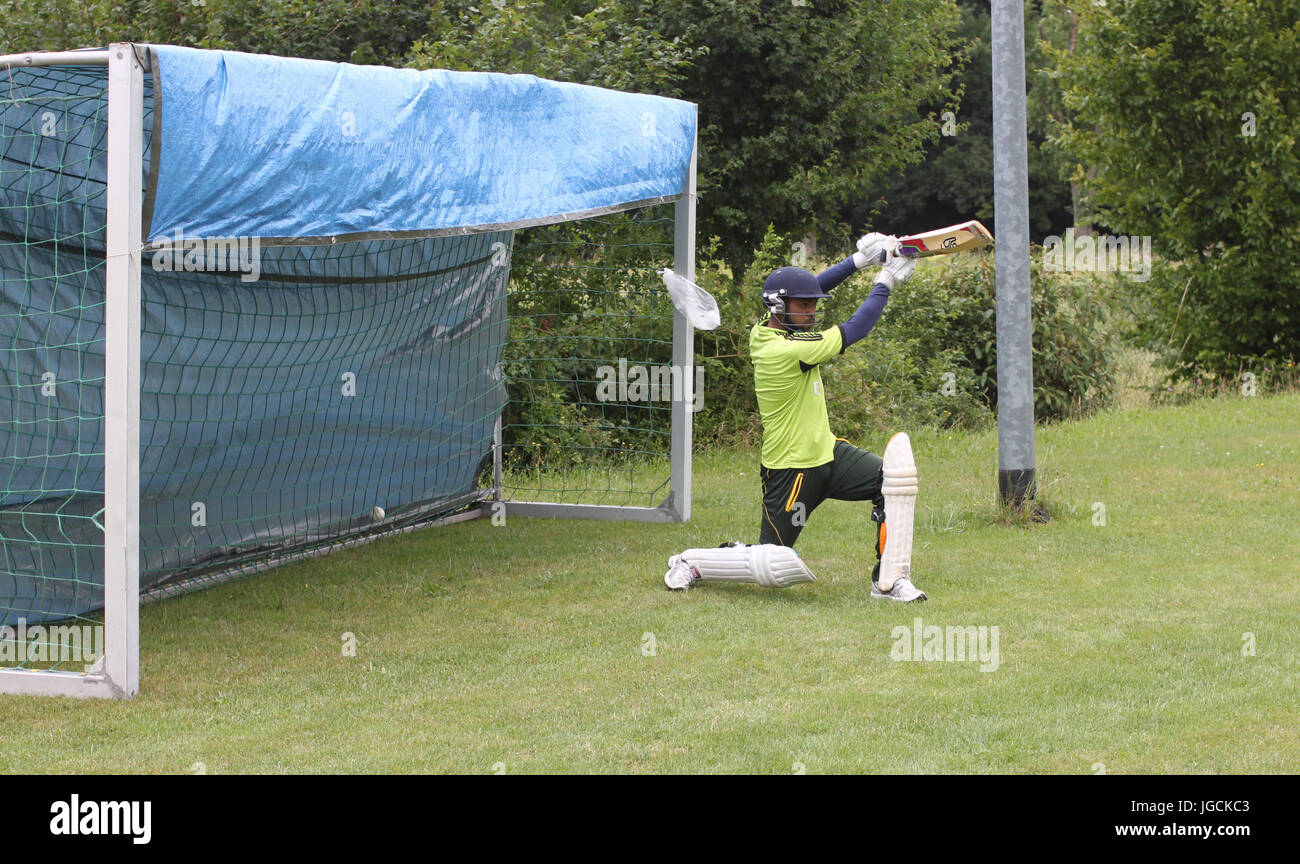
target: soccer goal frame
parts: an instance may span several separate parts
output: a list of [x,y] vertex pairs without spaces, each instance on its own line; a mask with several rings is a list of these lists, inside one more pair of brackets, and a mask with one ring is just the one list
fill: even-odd
[[[139,692],[141,572],[140,539],[141,345],[141,266],[146,251],[142,237],[144,76],[147,70],[140,57],[146,47],[114,42],[105,50],[30,53],[0,57],[0,67],[103,66],[107,73],[105,288],[105,316],[103,574],[103,654],[86,672],[0,668],[0,693],[101,698],[130,698]],[[690,520],[693,424],[694,328],[680,310],[673,310],[672,364],[682,372],[683,398],[674,399],[671,408],[669,495],[657,507],[504,500],[502,490],[502,443],[500,418],[493,441],[494,485],[472,494],[457,513],[341,541],[332,545],[278,558],[264,566],[241,568],[250,572],[424,527],[503,513],[511,517],[584,518],[669,523]],[[688,181],[680,197],[659,200],[674,205],[673,250],[674,272],[694,280],[697,153],[692,144]]]
[[0,57],[0,67],[78,65],[107,66],[106,208],[105,407],[104,591],[103,634],[104,654],[88,672],[0,669],[0,692],[81,697],[128,698],[139,692],[139,485],[141,288],[143,155],[143,69],[131,44],[113,42],[107,51],[58,52]]
[[[680,372],[680,388],[671,402],[669,493],[656,507],[621,504],[589,504],[537,501],[517,501],[503,498],[502,429],[499,420],[494,435],[493,457],[494,467],[491,499],[476,505],[482,514],[542,518],[587,519],[668,523],[689,521],[691,514],[691,491],[694,389],[696,382],[694,363],[694,328],[681,310],[673,308],[672,368]],[[697,151],[693,147],[686,190],[674,204],[673,231],[673,271],[688,280],[694,281],[695,248]]]

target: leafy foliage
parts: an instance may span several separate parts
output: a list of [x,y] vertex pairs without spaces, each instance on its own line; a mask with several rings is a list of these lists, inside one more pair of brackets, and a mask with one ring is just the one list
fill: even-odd
[[615,89],[676,95],[680,79],[692,61],[706,50],[661,35],[645,15],[647,4],[635,2],[599,2],[595,0],[522,0],[506,3],[437,3],[439,13],[429,34],[413,45],[408,64],[416,67],[538,75],[552,79]]
[[671,224],[653,209],[526,230],[516,236],[508,298],[509,332],[503,355],[508,401],[502,419],[506,457],[514,466],[530,465],[554,468],[667,451],[672,404],[667,399],[630,404],[600,396],[601,367],[661,366],[672,362],[672,307],[656,268],[671,265]]
[[[887,178],[874,192],[873,197],[850,210],[850,221],[857,225],[870,219],[873,210],[881,214],[875,221],[889,232],[903,235],[977,217],[997,233],[993,203],[993,119],[991,25],[988,0],[957,0],[962,15],[958,35],[962,47],[951,66],[961,91],[960,107],[933,104],[935,111],[954,110],[954,122],[927,147],[923,161]],[[1071,199],[1066,158],[1046,140],[1053,120],[1062,116],[1058,84],[1051,76],[1050,48],[1066,49],[1070,38],[1070,18],[1062,4],[1045,0],[1031,0],[1025,3],[1028,156],[1031,233],[1037,237],[1059,232],[1071,223]]]
[[426,31],[440,7],[417,0],[0,0],[0,20],[6,22],[0,38],[0,53],[101,46],[117,40],[244,51],[360,63],[400,65],[413,42]]
[[1294,193],[1300,186],[1300,63],[1300,4],[1292,0],[1142,0],[1080,9],[1078,50],[1060,58],[1065,102],[1073,117],[1059,132],[1059,141],[1081,162],[1095,166],[1090,202],[1100,222],[1119,232],[1151,236],[1162,262],[1150,284],[1154,297],[1140,330],[1151,348],[1173,347],[1173,363],[1184,376],[1203,370],[1224,373],[1259,364],[1295,358],[1300,344],[1300,198]]
[[658,0],[646,10],[664,34],[708,50],[692,63],[680,95],[700,105],[700,234],[721,237],[720,255],[738,275],[770,223],[782,234],[842,237],[841,212],[870,193],[885,176],[919,160],[923,144],[939,134],[934,118],[922,113],[922,106],[948,99],[957,11],[951,0],[914,0],[905,4],[876,0],[848,0],[787,4]]
[[[1090,274],[1046,272],[1036,258],[1031,263],[1032,347],[1035,419],[1042,422],[1090,414],[1109,406],[1114,396],[1114,379],[1110,354],[1113,341],[1097,279]],[[991,254],[955,256],[919,271],[892,298],[881,324],[884,334],[916,340],[923,351],[933,353],[945,347],[957,351],[982,401],[996,411],[998,394],[996,320],[996,285],[994,259]]]

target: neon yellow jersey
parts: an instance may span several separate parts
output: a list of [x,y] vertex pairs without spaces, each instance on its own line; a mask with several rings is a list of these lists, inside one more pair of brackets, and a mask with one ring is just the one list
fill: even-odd
[[830,429],[819,364],[843,352],[843,335],[838,325],[821,332],[796,332],[768,327],[766,319],[750,329],[750,353],[754,371],[755,390],[763,425],[761,464],[768,468],[809,468],[832,461],[835,439]]

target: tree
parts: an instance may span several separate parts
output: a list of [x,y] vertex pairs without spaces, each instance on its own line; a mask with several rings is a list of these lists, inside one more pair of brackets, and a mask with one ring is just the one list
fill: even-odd
[[[940,117],[942,134],[925,150],[924,161],[886,179],[871,202],[864,202],[850,212],[853,223],[865,220],[873,208],[884,214],[883,223],[894,233],[919,231],[978,217],[997,234],[993,208],[992,81],[991,26],[988,0],[959,0],[961,23],[958,33],[962,48],[952,67],[961,95],[959,108],[952,107],[953,117]],[[1067,43],[1069,32],[1065,9],[1057,2],[1026,2],[1027,129],[1031,231],[1037,237],[1059,232],[1071,223],[1069,187],[1064,156],[1046,142],[1053,117],[1061,117],[1059,86],[1051,76],[1047,47]],[[942,112],[943,105],[930,106]]]
[[646,5],[646,13],[662,33],[708,50],[691,64],[681,95],[700,104],[700,231],[722,238],[722,254],[739,274],[771,222],[778,233],[800,236],[809,231],[832,236],[847,230],[842,217],[854,203],[867,199],[883,178],[920,159],[924,144],[938,136],[937,120],[924,107],[949,100],[957,11],[954,0],[914,0],[904,3],[875,0],[834,0],[782,3],[747,3],[734,0],[661,0]]
[[1065,105],[1072,115],[1057,137],[1075,160],[1096,167],[1088,186],[1097,221],[1118,232],[1151,237],[1160,263],[1150,284],[1153,308],[1142,330],[1154,344],[1176,346],[1178,369],[1234,373],[1251,363],[1295,357],[1300,347],[1300,195],[1300,154],[1300,0],[1114,0],[1104,6],[1081,6],[1076,52],[1060,57]]
[[407,60],[412,67],[527,74],[558,80],[614,89],[677,96],[687,67],[703,50],[662,36],[648,25],[638,3],[591,0],[521,0],[517,2],[487,2],[476,5],[441,2],[428,34],[414,45]]
[[0,21],[4,22],[0,53],[102,46],[114,41],[146,42],[243,51],[351,62],[400,65],[413,42],[426,31],[430,17],[438,11],[423,0],[0,0]]

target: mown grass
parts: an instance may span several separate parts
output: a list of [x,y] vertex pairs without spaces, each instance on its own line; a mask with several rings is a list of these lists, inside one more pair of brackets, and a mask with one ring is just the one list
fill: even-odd
[[[1300,528],[1299,393],[1119,412],[1038,430],[1041,500],[1054,518],[1044,526],[1007,518],[995,505],[996,433],[913,432],[921,480],[913,566],[930,603],[907,605],[870,600],[871,531],[867,506],[831,501],[813,515],[799,547],[819,582],[782,591],[721,584],[673,595],[660,582],[667,556],[688,546],[756,537],[759,510],[755,452],[711,453],[696,458],[694,519],[683,526],[513,519],[501,527],[483,519],[400,537],[142,609],[142,693],[129,703],[0,696],[0,772],[860,772],[1300,772],[1295,712],[1300,683]],[[894,662],[892,628],[923,624],[998,627],[997,670],[981,671],[979,662]],[[356,657],[343,656],[344,633],[356,634]]]

